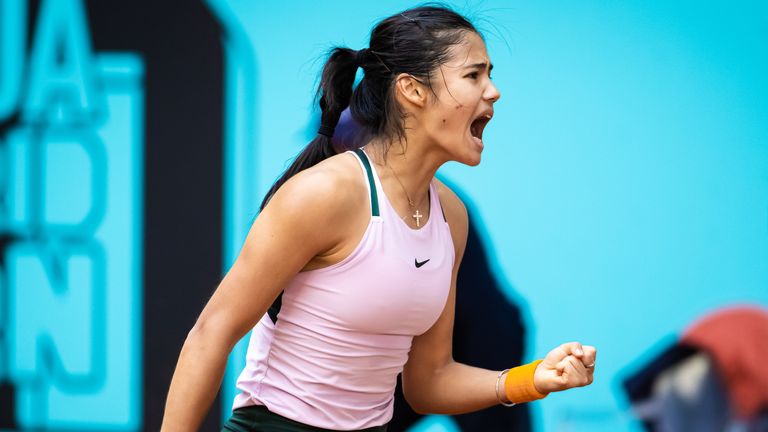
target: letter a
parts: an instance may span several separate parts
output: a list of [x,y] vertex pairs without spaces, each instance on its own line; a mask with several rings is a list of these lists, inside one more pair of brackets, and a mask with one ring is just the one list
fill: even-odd
[[30,74],[29,92],[25,101],[23,117],[26,122],[36,122],[76,124],[91,123],[98,101],[94,98],[98,95],[94,85],[93,70],[90,42],[85,12],[81,0],[44,0],[39,15],[30,62]]

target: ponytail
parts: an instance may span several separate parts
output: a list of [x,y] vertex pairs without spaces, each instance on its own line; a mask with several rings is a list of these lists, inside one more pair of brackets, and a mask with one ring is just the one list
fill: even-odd
[[358,66],[362,64],[361,60],[367,50],[354,51],[353,49],[336,47],[332,51],[322,71],[321,80],[316,93],[321,111],[321,125],[316,136],[303,150],[296,158],[290,166],[272,186],[267,193],[261,205],[260,210],[264,209],[269,201],[279,188],[292,177],[298,173],[336,154],[332,141],[334,131],[343,110],[349,106],[353,90],[354,81]]
[[[393,15],[376,24],[370,36],[369,47],[358,51],[337,47],[332,49],[323,69],[316,94],[322,113],[318,135],[309,143],[268,191],[261,205],[261,211],[280,187],[294,175],[338,153],[331,139],[343,110],[349,106],[349,111],[355,122],[365,133],[391,143],[405,138],[404,110],[396,100],[394,80],[398,73],[407,73],[426,82],[426,86],[434,92],[430,77],[452,57],[451,48],[464,42],[468,31],[482,36],[466,18],[446,7],[438,5],[426,5],[407,10]],[[353,91],[354,80],[358,67],[362,67],[364,72],[361,82]]]

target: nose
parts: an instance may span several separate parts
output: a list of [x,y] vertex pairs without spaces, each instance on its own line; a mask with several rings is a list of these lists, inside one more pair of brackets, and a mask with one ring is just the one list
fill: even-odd
[[493,82],[489,82],[489,86],[486,88],[485,97],[488,101],[495,102],[499,100],[501,95],[498,89]]

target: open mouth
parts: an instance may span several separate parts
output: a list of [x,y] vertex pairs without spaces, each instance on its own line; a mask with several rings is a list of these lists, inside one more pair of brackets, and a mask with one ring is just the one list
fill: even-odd
[[482,141],[482,135],[485,127],[491,119],[493,115],[492,111],[490,112],[486,112],[482,114],[471,123],[470,127],[470,131],[471,135],[481,141]]

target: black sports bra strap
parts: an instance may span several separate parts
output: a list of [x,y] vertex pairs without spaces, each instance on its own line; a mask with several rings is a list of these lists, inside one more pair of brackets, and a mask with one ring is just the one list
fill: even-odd
[[380,216],[379,209],[379,205],[377,195],[377,191],[370,162],[367,156],[363,150],[358,148],[354,150],[364,165],[366,170],[370,188],[372,216]]
[[439,204],[442,214],[443,217],[445,222],[447,222],[447,219],[445,215],[444,209],[442,203],[439,198],[439,193],[437,199],[437,200]]
[[[439,198],[439,193],[437,199],[437,200],[443,216],[445,222],[447,222],[447,217],[446,219],[445,213],[443,208],[442,203]],[[429,198],[431,203],[431,189],[428,189],[428,200]],[[431,212],[431,207],[430,210]],[[430,216],[431,218],[431,213]]]

